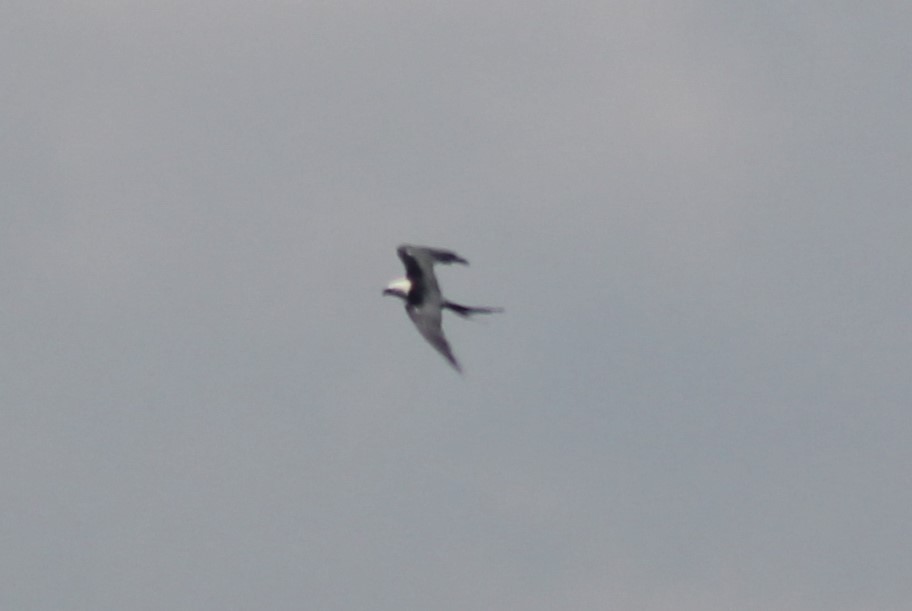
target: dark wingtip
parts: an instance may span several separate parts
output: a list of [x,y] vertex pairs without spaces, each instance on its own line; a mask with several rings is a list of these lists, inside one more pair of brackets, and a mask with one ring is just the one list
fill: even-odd
[[462,366],[453,354],[450,352],[444,355],[447,361],[456,372],[460,374],[463,374]]

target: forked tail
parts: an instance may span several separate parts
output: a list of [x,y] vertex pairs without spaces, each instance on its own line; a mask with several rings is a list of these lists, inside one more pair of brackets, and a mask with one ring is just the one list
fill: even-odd
[[462,317],[467,318],[475,314],[486,314],[504,312],[503,308],[497,307],[474,307],[466,306],[447,301],[444,301],[443,307],[452,311]]

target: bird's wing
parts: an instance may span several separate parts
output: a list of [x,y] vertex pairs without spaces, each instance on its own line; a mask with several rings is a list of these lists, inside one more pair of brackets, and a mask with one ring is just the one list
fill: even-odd
[[397,251],[400,257],[409,256],[418,259],[424,259],[431,264],[436,262],[448,264],[457,263],[468,265],[468,261],[452,251],[423,246],[403,244],[399,246]]
[[419,332],[457,371],[461,372],[461,367],[453,354],[448,342],[444,335],[441,324],[442,312],[439,307],[407,307],[407,313]]
[[397,254],[405,267],[408,279],[414,284],[417,282],[422,282],[427,274],[433,275],[432,267],[433,261],[423,257],[421,252],[414,248],[406,245],[402,245],[397,248]]
[[417,306],[422,304],[425,299],[442,300],[438,283],[433,269],[434,263],[459,263],[468,265],[468,261],[451,251],[427,247],[404,244],[398,247],[397,254],[405,266],[407,278],[412,282],[413,290],[410,295],[410,303]]
[[468,265],[468,261],[451,251],[427,247],[404,244],[398,247],[397,252],[406,269],[407,276],[412,283],[439,291],[433,269],[434,263],[441,263],[448,264],[457,263]]
[[467,260],[461,257],[452,251],[425,247],[412,247],[415,248],[419,248],[432,258],[434,262],[448,264],[457,263],[465,265],[469,264]]

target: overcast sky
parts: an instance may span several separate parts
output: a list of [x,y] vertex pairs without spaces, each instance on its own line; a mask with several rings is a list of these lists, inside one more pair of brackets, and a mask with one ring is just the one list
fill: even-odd
[[[386,2],[6,0],[0,11],[0,608],[19,611],[430,610],[857,611],[908,610],[912,585],[912,7],[907,0],[731,2],[696,0]],[[472,265],[439,269],[440,284],[455,302],[504,306],[507,313],[475,322],[446,318],[444,327],[467,373],[459,377],[416,333],[397,300],[380,297],[383,286],[403,271],[394,249],[403,241],[452,248]]]

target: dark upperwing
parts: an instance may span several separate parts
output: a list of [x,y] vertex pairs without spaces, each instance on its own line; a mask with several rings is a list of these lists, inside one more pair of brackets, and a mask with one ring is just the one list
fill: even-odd
[[448,264],[457,263],[468,265],[468,261],[451,251],[420,246],[408,245],[404,244],[397,248],[397,254],[405,266],[406,274],[412,285],[408,298],[408,303],[412,305],[420,305],[430,296],[441,300],[440,291],[433,268],[434,263],[441,263]]

